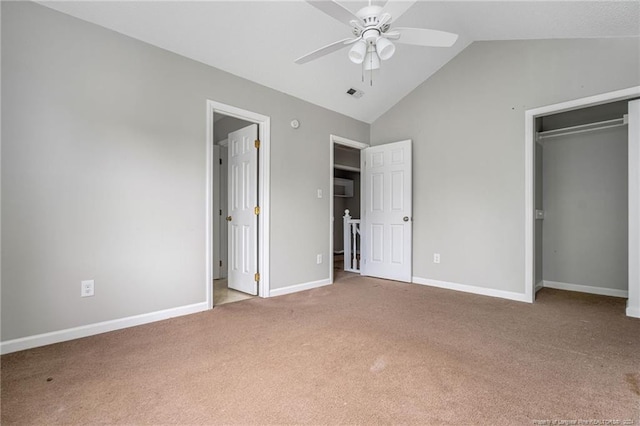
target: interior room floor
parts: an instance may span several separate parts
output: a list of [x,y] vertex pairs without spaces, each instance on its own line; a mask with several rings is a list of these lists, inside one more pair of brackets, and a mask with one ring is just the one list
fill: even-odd
[[[345,258],[343,253],[334,253],[334,269],[339,269],[344,270],[344,266]],[[360,253],[358,252],[356,256],[356,267],[360,267]]]
[[332,285],[267,299],[259,298],[218,306],[213,310],[1,356],[1,424],[432,424],[443,425],[640,424],[640,319],[625,317],[625,299],[576,293],[544,288],[538,293],[536,303],[531,304],[344,273]]
[[224,304],[250,299],[256,296],[254,296],[241,292],[228,288],[228,282],[226,278],[224,279],[220,279],[214,280],[213,287],[213,302],[214,306],[218,306]]
[[334,276],[333,274],[334,283],[345,279],[359,276],[359,273],[344,271],[344,254],[334,254]]

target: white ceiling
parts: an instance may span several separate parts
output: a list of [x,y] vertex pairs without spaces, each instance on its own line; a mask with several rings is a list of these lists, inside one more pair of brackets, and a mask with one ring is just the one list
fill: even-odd
[[[430,48],[397,44],[396,54],[374,74],[372,87],[367,74],[363,83],[361,66],[349,62],[347,48],[303,65],[293,64],[296,58],[325,45],[351,36],[349,28],[302,1],[73,1],[69,2],[45,1],[43,5],[182,55],[357,119],[371,123],[475,40],[503,40],[640,36],[640,0],[630,1],[418,1],[393,26],[432,28],[457,33],[461,36],[452,48]],[[350,1],[341,3],[354,12],[367,3],[362,1]],[[365,91],[362,99],[356,99],[344,93],[351,87]]]

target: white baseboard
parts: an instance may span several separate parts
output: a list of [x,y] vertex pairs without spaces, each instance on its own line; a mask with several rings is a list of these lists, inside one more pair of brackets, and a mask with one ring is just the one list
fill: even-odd
[[209,309],[206,302],[174,308],[112,320],[77,327],[31,336],[0,342],[0,354],[5,354],[75,339],[86,337],[103,333],[176,317],[204,311]]
[[541,280],[536,283],[535,290],[536,293],[541,289],[544,287],[544,282]]
[[274,289],[270,289],[270,297],[274,297],[297,292],[311,289],[328,285],[333,283],[330,279],[324,279],[317,281],[299,284],[294,285],[282,288]]
[[626,316],[630,317],[639,318],[640,318],[640,308],[627,306],[626,311]]
[[624,298],[628,298],[628,291],[622,290],[599,287],[589,286],[574,284],[543,280],[543,286],[548,288],[594,294]]
[[506,299],[522,302],[531,303],[531,302],[524,293],[520,293],[493,289],[488,288],[455,283],[417,277],[413,277],[411,282],[418,284],[453,290],[482,295]]

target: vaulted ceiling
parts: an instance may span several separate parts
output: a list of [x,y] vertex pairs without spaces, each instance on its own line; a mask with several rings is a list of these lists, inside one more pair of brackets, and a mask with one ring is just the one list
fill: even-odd
[[[432,48],[398,44],[395,55],[374,72],[372,86],[368,72],[363,79],[362,67],[349,61],[346,48],[304,65],[293,64],[295,59],[322,46],[351,36],[350,29],[307,3],[300,1],[78,1],[65,2],[45,1],[43,5],[204,63],[266,86],[363,121],[371,123],[474,41],[640,36],[640,1],[417,1],[395,22],[393,26],[430,28],[457,33],[461,36],[452,48]],[[360,0],[341,3],[354,12],[368,4]],[[349,88],[363,90],[364,96],[358,99],[345,94]]]

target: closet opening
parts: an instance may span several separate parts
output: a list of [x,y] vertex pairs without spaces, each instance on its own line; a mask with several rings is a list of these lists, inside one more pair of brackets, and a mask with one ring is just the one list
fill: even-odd
[[619,91],[526,111],[526,222],[525,234],[526,250],[526,295],[533,302],[541,289],[548,288],[616,297],[627,299],[626,315],[638,317],[637,306],[640,301],[640,277],[638,273],[640,216],[638,207],[640,195],[639,171],[640,167],[640,86]]
[[619,101],[536,118],[537,135],[535,148],[536,192],[535,196],[536,258],[535,282],[537,291],[544,287],[626,298],[628,293],[628,139],[626,122],[629,101]]

